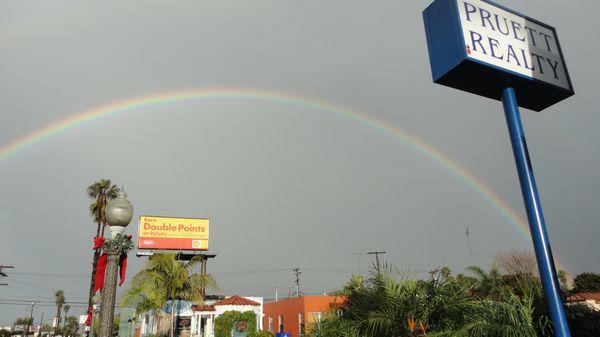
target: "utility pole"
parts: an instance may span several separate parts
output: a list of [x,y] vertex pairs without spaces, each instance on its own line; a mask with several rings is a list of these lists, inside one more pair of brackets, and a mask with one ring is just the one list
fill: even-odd
[[293,271],[296,277],[295,281],[296,285],[296,293],[297,297],[299,297],[301,296],[300,287],[300,277],[301,273],[299,268],[294,268]]
[[44,312],[42,312],[41,315],[39,327],[38,331],[38,335],[41,336],[42,329],[43,323]]
[[383,251],[371,251],[373,252],[368,252],[365,254],[370,255],[375,255],[376,257],[376,265],[377,273],[380,274],[380,261],[379,256],[380,254],[384,254],[387,252]]
[[31,302],[31,307],[29,319],[25,325],[24,334],[25,337],[29,336],[29,333],[30,325],[33,325],[33,309],[34,311],[35,302]]
[[[3,273],[3,269],[11,269],[15,267],[11,265],[0,265],[0,278],[2,277],[6,277],[9,275],[4,272]],[[9,285],[6,283],[0,283],[0,285]]]

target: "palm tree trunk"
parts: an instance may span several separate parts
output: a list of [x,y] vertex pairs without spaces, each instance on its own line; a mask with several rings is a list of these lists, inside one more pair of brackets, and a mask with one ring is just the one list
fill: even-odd
[[55,333],[53,334],[57,335],[59,332],[61,317],[61,311],[62,307],[61,305],[57,305],[57,316],[56,314],[57,319],[57,323],[55,329]]
[[158,337],[160,330],[161,325],[161,321],[162,315],[161,317],[160,312],[157,312],[156,317],[157,319],[156,334]]
[[[90,286],[88,304],[88,308],[93,306],[93,299],[94,294],[93,292],[98,261],[101,254],[101,248],[99,248],[94,251],[92,266],[92,270]],[[97,228],[96,237],[104,236],[104,218],[102,214],[99,223],[98,221]],[[100,195],[98,201],[102,206],[105,201],[104,200],[103,195]],[[88,336],[92,337],[93,333],[93,329],[90,328]],[[93,324],[93,311],[92,314],[92,322],[90,326],[94,325]]]

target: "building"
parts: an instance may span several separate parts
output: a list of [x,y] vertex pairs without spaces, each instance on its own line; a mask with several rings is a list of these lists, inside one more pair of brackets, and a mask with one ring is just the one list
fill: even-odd
[[568,296],[566,300],[567,304],[572,305],[586,305],[592,309],[600,311],[600,292],[585,292],[583,293],[579,293],[572,295]]
[[310,332],[311,327],[319,322],[325,313],[338,312],[345,301],[344,297],[334,296],[302,296],[304,297],[291,298],[264,304],[264,315],[263,326],[264,330],[274,333],[281,332],[289,332],[291,337],[297,337],[302,336]]
[[[219,299],[206,299],[203,305],[194,305],[190,302],[180,301],[174,310],[177,312],[177,337],[214,337],[214,319],[228,311],[236,311],[240,312],[253,311],[256,315],[256,330],[262,330],[263,312],[263,297],[243,297],[236,295]],[[141,317],[141,323],[136,332],[135,336],[144,337],[151,335],[158,335],[158,326],[159,320],[154,313],[147,313]],[[167,313],[171,308],[166,308]],[[166,327],[163,326],[161,331]]]
[[219,316],[228,311],[237,311],[241,312],[252,311],[256,314],[256,330],[262,330],[263,306],[263,297],[243,297],[235,295],[215,302],[213,304],[207,303],[201,306],[192,306],[191,330],[192,336],[205,337],[214,337],[214,319]]

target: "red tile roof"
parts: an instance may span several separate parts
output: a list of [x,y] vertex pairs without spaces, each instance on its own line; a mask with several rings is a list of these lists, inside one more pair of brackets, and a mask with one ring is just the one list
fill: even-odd
[[193,305],[192,308],[193,311],[215,311],[214,305]]
[[587,300],[594,300],[598,302],[600,302],[600,292],[586,292],[582,293],[578,293],[567,297],[567,302],[583,302]]
[[228,298],[219,301],[214,304],[214,306],[231,305],[246,306],[250,305],[251,306],[260,306],[260,303],[235,295]]

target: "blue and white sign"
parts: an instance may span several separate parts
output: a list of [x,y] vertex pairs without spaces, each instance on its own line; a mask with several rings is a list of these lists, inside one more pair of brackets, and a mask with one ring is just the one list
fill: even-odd
[[488,1],[482,0],[436,0],[423,12],[432,71],[434,82],[495,99],[501,99],[503,87],[512,87],[517,90],[520,106],[539,111],[570,96],[574,93],[555,29],[550,26]]

